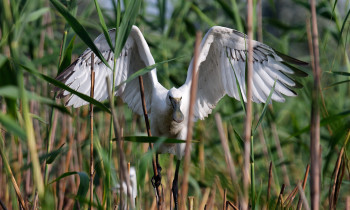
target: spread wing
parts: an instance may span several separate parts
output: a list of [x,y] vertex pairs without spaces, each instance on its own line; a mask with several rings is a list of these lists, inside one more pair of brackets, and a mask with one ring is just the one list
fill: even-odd
[[[131,75],[137,71],[147,66],[152,65],[155,63],[148,46],[140,30],[135,26],[133,26],[129,36],[121,53],[116,61],[115,85],[116,87],[124,81]],[[90,95],[91,83],[90,79],[91,71],[91,56],[93,52],[88,48],[80,57],[56,78],[73,89],[83,94]],[[108,77],[112,83],[113,70],[109,69],[96,55],[94,59],[95,80],[94,99],[102,101],[108,98],[108,93],[107,88],[106,77]],[[124,84],[117,90],[115,94],[123,99],[133,111],[141,115],[143,113],[138,79],[134,79],[126,84]],[[156,88],[165,88],[158,83],[156,72],[156,68],[151,71],[143,75],[145,94],[145,98],[148,112],[150,112],[152,93]],[[96,38],[94,42],[105,58],[110,66],[113,68],[114,55],[109,46],[103,33]],[[66,105],[67,106],[79,107],[88,103],[79,97],[64,90],[56,88],[58,92],[57,98],[61,98],[70,95]],[[115,29],[111,29],[109,33],[114,46],[115,34]]]
[[[208,116],[221,98],[226,94],[240,101],[237,85],[237,81],[242,93],[243,98],[246,103],[246,95],[245,70],[247,55],[247,36],[244,34],[235,30],[223,27],[215,26],[210,29],[202,40],[198,61],[198,89],[195,107],[195,115],[196,119],[202,119]],[[307,63],[298,60],[275,52],[271,47],[253,40],[253,72],[252,101],[258,103],[265,103],[276,80],[275,88],[271,99],[280,102],[285,102],[284,96],[296,96],[296,94],[291,88],[300,87],[300,84],[293,80],[289,75],[300,76],[306,76],[307,74],[287,64],[286,61],[292,63],[300,65],[307,65]],[[192,76],[192,61],[188,70],[186,83],[190,83]]]

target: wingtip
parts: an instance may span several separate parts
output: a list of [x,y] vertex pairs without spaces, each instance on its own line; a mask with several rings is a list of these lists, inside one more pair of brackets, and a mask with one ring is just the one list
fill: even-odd
[[294,64],[301,66],[309,66],[309,63],[299,60],[290,56],[284,54],[275,50],[274,50],[278,56],[279,56],[285,61],[289,63]]

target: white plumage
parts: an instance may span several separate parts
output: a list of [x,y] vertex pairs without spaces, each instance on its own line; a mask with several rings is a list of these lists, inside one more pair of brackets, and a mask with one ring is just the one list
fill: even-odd
[[[239,100],[238,83],[242,92],[244,101],[246,101],[245,69],[247,54],[247,36],[235,30],[223,27],[215,26],[210,29],[201,42],[198,63],[198,90],[194,110],[195,120],[202,119],[208,116],[221,98],[226,95]],[[187,123],[193,59],[189,65],[186,82],[180,87],[167,90],[157,81],[156,68],[143,76],[146,104],[150,116],[152,135],[157,136],[164,136],[172,138],[185,139],[187,131]],[[296,82],[288,76],[296,73],[296,69],[288,67],[284,60],[301,65],[307,64],[289,57],[277,54],[271,47],[253,40],[253,76],[252,101],[259,103],[265,103],[275,82],[275,89],[272,96],[272,101],[285,102],[284,96],[296,96],[295,92],[289,88],[298,86]],[[116,87],[131,75],[140,69],[155,63],[148,46],[141,32],[137,27],[133,26],[131,32],[121,53],[117,58],[116,69]],[[56,78],[60,81],[83,94],[90,95],[90,86],[91,50],[87,49],[75,62]],[[115,94],[121,97],[136,114],[143,115],[138,79],[134,79],[130,82],[121,86]],[[106,76],[112,80],[112,70],[107,67],[95,56],[95,87],[94,96],[96,100],[102,101],[108,98]],[[110,65],[113,66],[114,56],[102,33],[94,42]],[[160,152],[174,153],[180,160],[184,152],[184,144],[165,144],[160,148]],[[87,102],[72,93],[66,105],[76,107],[87,104]],[[60,89],[58,97],[64,97],[71,93]],[[112,41],[116,35],[113,28],[109,33]],[[301,71],[295,76],[306,76]]]

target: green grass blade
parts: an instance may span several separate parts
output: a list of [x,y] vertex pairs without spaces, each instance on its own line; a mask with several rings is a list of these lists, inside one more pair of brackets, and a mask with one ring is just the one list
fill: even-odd
[[78,96],[84,100],[88,102],[93,104],[98,107],[102,110],[107,112],[110,113],[110,110],[102,103],[86,95],[74,90],[66,85],[52,78],[40,73],[35,70],[23,65],[21,65],[22,68],[36,76],[52,84],[73,94]]
[[13,118],[8,115],[1,113],[0,114],[0,123],[3,127],[4,128],[9,132],[14,135],[19,137],[20,138],[24,140],[27,138],[26,131],[25,133],[24,129],[19,126],[18,122],[16,122]]
[[149,72],[161,64],[166,63],[177,60],[178,59],[183,57],[185,56],[181,56],[181,57],[176,58],[160,62],[154,64],[146,67],[142,69],[139,70],[131,75],[130,76],[128,79],[120,83],[117,87],[118,90],[123,84],[127,83],[136,78],[139,76],[141,76]]
[[192,4],[191,7],[196,14],[205,22],[211,27],[215,26],[216,25],[215,22],[214,22],[205,14],[194,4]]
[[57,75],[58,75],[64,70],[71,64],[71,59],[74,43],[76,36],[73,36],[73,37],[67,47],[67,49],[65,49],[64,54],[62,61],[59,66]]
[[350,80],[345,80],[343,81],[337,82],[330,85],[326,87],[325,88],[325,89],[339,85],[345,83],[349,83],[350,81]]
[[232,70],[234,73],[236,84],[238,91],[240,99],[241,105],[245,113],[246,113],[246,105],[245,105],[242,93],[242,91],[239,84],[236,73],[234,69],[233,65],[227,53],[226,51],[226,54],[228,60],[229,60],[231,68],[232,68]]
[[334,74],[337,75],[346,76],[346,77],[350,76],[350,73],[348,72],[334,71],[327,71],[326,73]]
[[97,0],[94,0],[95,5],[98,15],[100,23],[100,25],[102,29],[104,35],[111,50],[114,49],[111,39],[109,35],[107,27],[104,19],[103,16],[102,12],[98,3]]
[[350,8],[349,11],[348,11],[346,16],[343,22],[339,36],[341,38],[338,40],[341,40],[342,34],[344,30],[346,23],[350,15]]
[[263,109],[263,110],[255,127],[253,131],[253,136],[254,134],[256,131],[256,130],[262,121],[265,115],[269,104],[271,100],[271,98],[274,92],[276,83],[276,79],[274,83],[274,84],[265,103]]
[[50,152],[48,157],[46,161],[46,164],[52,164],[57,157],[66,149],[62,147],[66,144],[62,144],[58,149],[51,152]]
[[[29,100],[34,100],[51,106],[59,110],[64,113],[71,115],[70,111],[65,107],[57,104],[54,100],[41,96],[38,95],[33,92],[25,91],[25,93],[27,96]],[[7,86],[1,87],[0,88],[0,96],[16,100],[20,98],[19,96],[19,92],[18,87],[10,85]]]
[[120,27],[117,32],[118,32],[117,37],[115,48],[114,55],[119,55],[128,37],[132,27],[134,24],[140,8],[141,2],[140,0],[135,0],[129,2],[123,17]]
[[[80,178],[80,182],[77,194],[77,197],[84,198],[85,198],[87,193],[89,189],[89,177],[87,173],[83,172],[78,172],[79,178]],[[81,209],[83,207],[83,203],[79,201],[77,202],[75,203],[74,208],[75,209]],[[79,202],[79,206],[78,208],[78,203]]]
[[51,2],[59,12],[66,20],[72,28],[76,33],[82,40],[96,55],[107,67],[111,68],[108,63],[105,59],[92,40],[88,34],[88,33],[85,28],[81,25],[75,17],[73,17],[71,13],[57,0],[50,0]]

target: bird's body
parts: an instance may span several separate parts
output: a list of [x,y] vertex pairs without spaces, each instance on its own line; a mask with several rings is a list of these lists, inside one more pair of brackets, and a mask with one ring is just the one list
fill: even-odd
[[[197,95],[194,105],[194,120],[203,119],[208,116],[221,98],[227,94],[230,97],[240,100],[240,90],[244,101],[246,102],[245,68],[247,57],[247,36],[235,30],[219,26],[215,26],[208,31],[201,42],[196,71],[198,75],[198,84]],[[190,93],[192,79],[193,59],[189,65],[186,82],[181,87],[168,90],[161,85],[158,81],[155,69],[143,75],[145,98],[147,110],[150,116],[152,136],[161,136],[185,140],[187,133],[187,128]],[[290,76],[306,76],[307,74],[291,66],[286,62],[304,66],[306,63],[278,53],[268,46],[253,40],[253,49],[252,102],[266,103],[269,95],[273,89],[271,100],[284,102],[284,96],[297,96],[291,88],[297,88],[301,86]],[[145,67],[155,64],[149,48],[141,32],[137,27],[133,26],[123,49],[116,61],[115,86],[117,87],[132,74]],[[77,91],[88,95],[90,91],[91,50],[87,49],[76,61],[56,78]],[[114,93],[123,99],[133,111],[139,115],[143,114],[138,80],[135,79],[123,85]],[[107,67],[99,59],[95,58],[94,68],[95,72],[95,82],[94,99],[101,101],[108,99],[106,77],[112,80],[113,71]],[[113,66],[114,55],[103,34],[96,38],[94,42],[109,64]],[[175,154],[179,160],[184,154],[185,144],[165,144],[161,145],[158,152]],[[87,104],[87,102],[75,95],[63,90],[57,89],[59,98],[70,95],[66,105],[77,107]],[[115,36],[115,30],[111,29],[109,33],[112,41]]]

